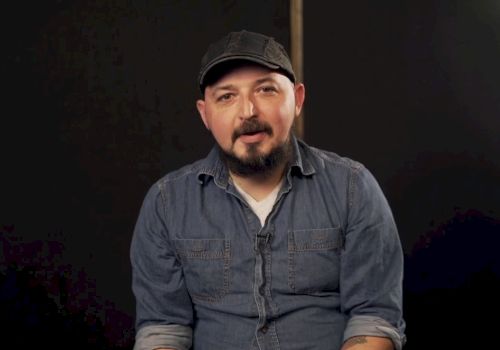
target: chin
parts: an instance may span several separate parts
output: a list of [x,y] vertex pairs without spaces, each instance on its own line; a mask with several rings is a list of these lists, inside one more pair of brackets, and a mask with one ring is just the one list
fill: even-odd
[[266,157],[270,154],[270,150],[264,150],[262,149],[262,145],[258,144],[250,144],[245,146],[245,149],[240,152],[237,155],[238,158],[243,161],[252,160],[258,158]]

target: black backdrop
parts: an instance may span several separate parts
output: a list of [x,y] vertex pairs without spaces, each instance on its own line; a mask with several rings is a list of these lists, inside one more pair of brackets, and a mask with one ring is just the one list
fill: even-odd
[[[199,60],[209,42],[230,30],[246,29],[268,33],[289,47],[288,1],[59,1],[10,2],[1,6],[1,43],[2,111],[0,129],[0,325],[6,343],[13,348],[46,345],[51,348],[130,349],[133,337],[134,304],[130,289],[129,244],[138,210],[148,186],[164,173],[205,155],[213,141],[198,119],[194,103],[198,95],[196,82]],[[500,6],[496,0],[471,1],[427,0],[375,2],[364,0],[355,2],[308,2],[304,5],[306,106],[305,111],[305,139],[309,143],[361,161],[375,174],[392,205],[406,254],[405,305],[409,342],[406,349],[427,349],[486,344],[493,329],[484,318],[499,311],[500,265],[497,249],[500,235],[500,32]]]

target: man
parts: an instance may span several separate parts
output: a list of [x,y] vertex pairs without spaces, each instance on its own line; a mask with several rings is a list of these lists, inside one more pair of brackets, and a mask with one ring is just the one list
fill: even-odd
[[199,84],[204,97],[196,102],[202,121],[215,137],[216,145],[206,158],[166,175],[151,188],[146,196],[137,222],[131,247],[134,291],[137,303],[137,331],[135,349],[249,350],[254,349],[383,350],[400,349],[405,340],[401,289],[403,265],[401,245],[389,206],[374,178],[360,163],[309,146],[294,137],[291,126],[301,110],[305,96],[304,85],[296,81],[289,59],[282,46],[272,38],[256,33],[242,31],[230,33],[210,46],[202,61]]

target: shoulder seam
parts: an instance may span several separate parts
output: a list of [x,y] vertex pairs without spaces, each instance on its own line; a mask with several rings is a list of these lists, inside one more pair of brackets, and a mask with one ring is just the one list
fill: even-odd
[[195,173],[202,168],[197,162],[194,163],[189,165],[187,165],[179,169],[169,172],[159,179],[157,182],[167,183],[168,182],[172,182],[184,177],[192,174]]
[[323,161],[327,163],[331,163],[336,164],[347,167],[354,171],[358,171],[364,167],[362,163],[347,157],[343,157],[334,152],[319,149],[314,147],[310,147],[311,152],[318,157]]

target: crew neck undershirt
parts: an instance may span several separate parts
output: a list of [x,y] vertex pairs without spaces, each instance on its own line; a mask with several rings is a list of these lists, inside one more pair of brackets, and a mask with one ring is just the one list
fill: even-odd
[[263,199],[259,201],[255,200],[251,195],[246,192],[233,180],[233,184],[246,201],[249,206],[258,217],[263,228],[266,218],[270,213],[276,200],[283,181],[280,181],[276,187]]

